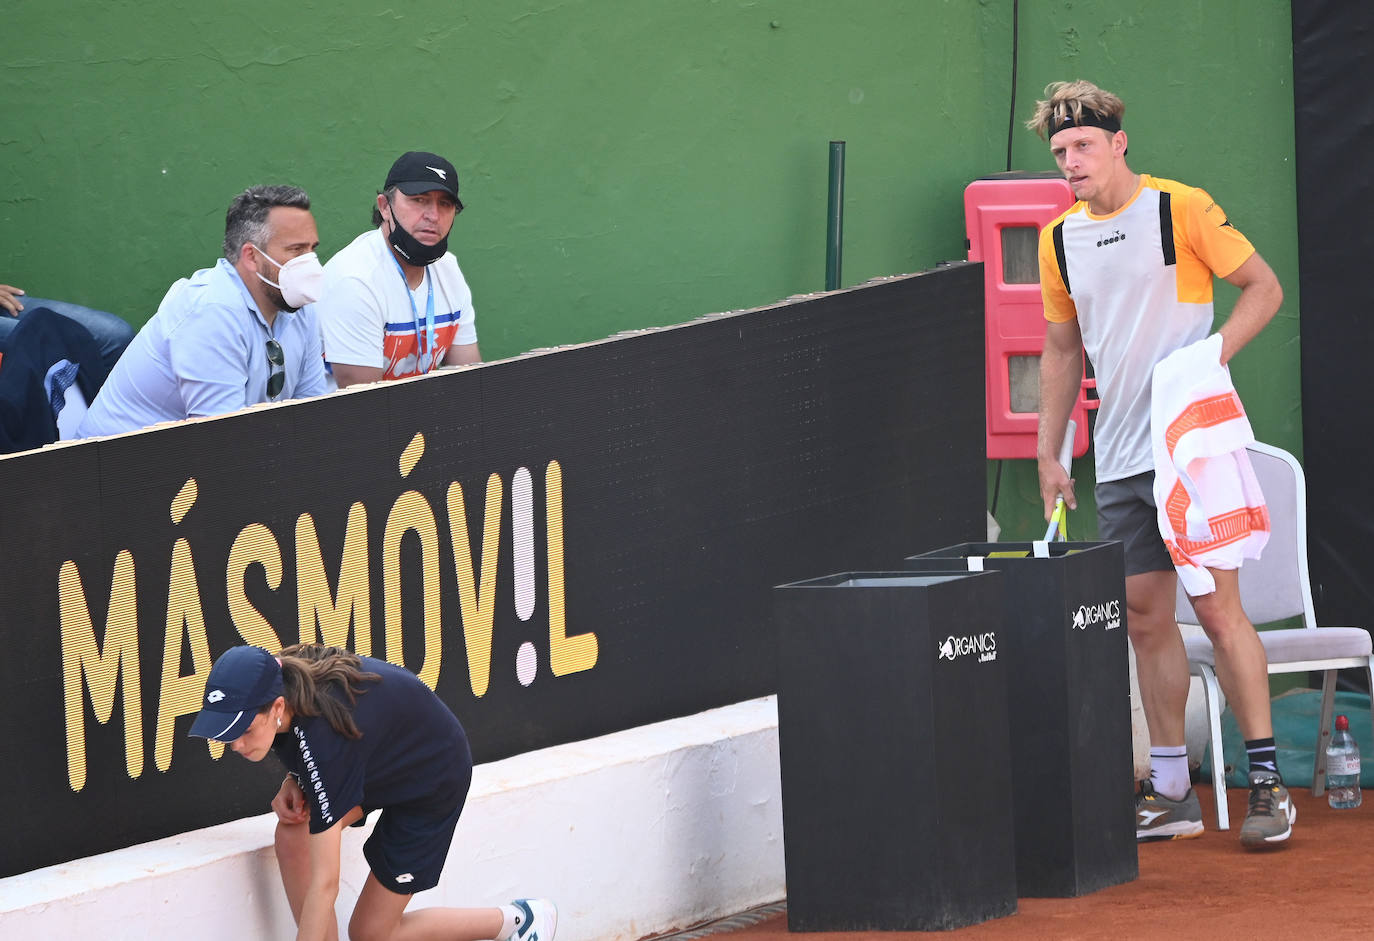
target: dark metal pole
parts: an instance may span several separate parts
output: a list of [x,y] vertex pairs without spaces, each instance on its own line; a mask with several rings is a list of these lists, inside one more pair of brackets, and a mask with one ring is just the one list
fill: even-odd
[[838,289],[841,284],[845,141],[831,141],[829,147],[829,170],[825,289],[829,291]]

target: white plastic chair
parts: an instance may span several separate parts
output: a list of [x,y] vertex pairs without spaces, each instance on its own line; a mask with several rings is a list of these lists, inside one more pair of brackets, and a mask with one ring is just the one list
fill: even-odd
[[[1259,631],[1270,674],[1324,671],[1320,723],[1316,737],[1312,792],[1317,797],[1325,791],[1326,747],[1330,739],[1337,669],[1364,668],[1374,689],[1374,667],[1370,633],[1357,627],[1318,627],[1312,602],[1307,557],[1305,477],[1300,465],[1289,452],[1257,442],[1247,449],[1267,504],[1271,527],[1271,535],[1260,560],[1251,560],[1241,567],[1239,586],[1244,609],[1254,624],[1261,625],[1301,615],[1304,627]],[[1215,673],[1215,654],[1210,640],[1200,632],[1184,639],[1191,672],[1201,678],[1208,713],[1212,771],[1219,830],[1229,829],[1220,715],[1221,692]],[[1196,624],[1197,619],[1181,585],[1176,598],[1176,617],[1180,623]]]

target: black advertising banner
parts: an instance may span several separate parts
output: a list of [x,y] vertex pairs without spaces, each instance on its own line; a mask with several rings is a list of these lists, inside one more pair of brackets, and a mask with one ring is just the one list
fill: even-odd
[[[1309,561],[1318,624],[1374,626],[1374,502],[1365,474],[1374,459],[1374,443],[1367,422],[1369,351],[1374,345],[1374,319],[1369,316],[1368,264],[1371,249],[1370,220],[1374,213],[1374,179],[1367,170],[1374,152],[1374,58],[1374,4],[1332,0],[1292,0],[1296,178],[1300,272],[1303,463],[1307,480]],[[1354,670],[1346,672],[1362,687],[1368,680]]]
[[984,524],[982,268],[960,264],[838,292],[413,380],[1,459],[0,564],[0,745],[13,813],[0,838],[0,877],[265,811],[283,771],[271,760],[256,766],[186,734],[213,658],[239,642],[270,647],[320,639],[401,663],[430,683],[465,723],[479,762],[657,721],[774,692],[776,671],[771,586],[849,568],[880,567],[933,547],[981,538]]

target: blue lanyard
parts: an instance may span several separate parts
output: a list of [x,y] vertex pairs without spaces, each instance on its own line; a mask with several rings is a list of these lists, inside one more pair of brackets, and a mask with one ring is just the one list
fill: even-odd
[[425,342],[421,344],[421,338],[419,316],[411,290],[399,261],[394,254],[388,251],[401,277],[407,298],[411,306],[416,337],[417,351],[417,363],[421,374],[427,373],[433,365],[434,357],[433,352],[436,342],[436,335],[434,319],[434,299],[433,282],[428,273],[428,268],[424,268],[424,276],[428,289],[425,320]]

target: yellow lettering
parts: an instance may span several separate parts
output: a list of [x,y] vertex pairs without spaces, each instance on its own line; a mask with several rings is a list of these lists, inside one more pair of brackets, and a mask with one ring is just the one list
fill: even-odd
[[107,724],[112,716],[115,691],[121,680],[127,774],[135,780],[140,776],[144,759],[142,732],[140,672],[137,630],[135,572],[132,554],[122,549],[115,558],[105,630],[105,646],[103,652],[96,639],[84,589],[75,562],[65,560],[59,572],[59,609],[69,787],[78,792],[84,787],[87,775],[83,694],[83,679],[88,685],[94,714],[98,723]]
[[173,523],[179,524],[194,505],[198,497],[198,485],[195,478],[188,478],[173,500],[169,508],[169,514]]
[[275,591],[281,584],[283,569],[280,547],[273,533],[261,523],[252,523],[242,529],[231,546],[227,562],[226,583],[230,618],[246,643],[260,646],[275,653],[283,647],[275,630],[262,614],[252,604],[247,597],[245,580],[248,568],[255,564],[262,566],[268,587]]
[[[154,748],[155,765],[164,772],[169,769],[173,751],[174,726],[176,718],[199,711],[211,664],[203,614],[190,546],[185,538],[178,538],[173,547],[169,585],[161,680]],[[187,676],[179,675],[183,636],[189,642],[194,672]],[[211,756],[217,758],[224,752],[222,743],[209,742]]]
[[598,639],[593,631],[568,637],[566,630],[565,577],[563,539],[562,482],[561,465],[556,461],[551,461],[546,471],[546,486],[550,653],[551,669],[556,677],[591,669],[597,662],[599,652]]
[[471,544],[462,489],[459,483],[453,482],[448,489],[447,500],[454,565],[458,584],[462,624],[472,692],[479,698],[485,694],[489,686],[501,513],[503,494],[502,483],[498,475],[493,474],[488,478],[482,540],[480,587],[475,579]]
[[384,633],[387,659],[403,667],[401,584],[400,552],[403,535],[412,531],[419,537],[421,554],[422,607],[424,656],[417,676],[433,689],[437,685],[442,659],[442,644],[438,542],[437,526],[432,509],[422,495],[412,490],[401,494],[394,503],[385,526],[383,542]]
[[319,641],[328,645],[347,647],[350,621],[354,631],[354,653],[371,656],[370,594],[368,577],[367,524],[366,511],[362,503],[355,503],[349,508],[336,593],[331,595],[315,523],[309,513],[298,517],[296,528],[296,551],[299,634],[301,642]]

